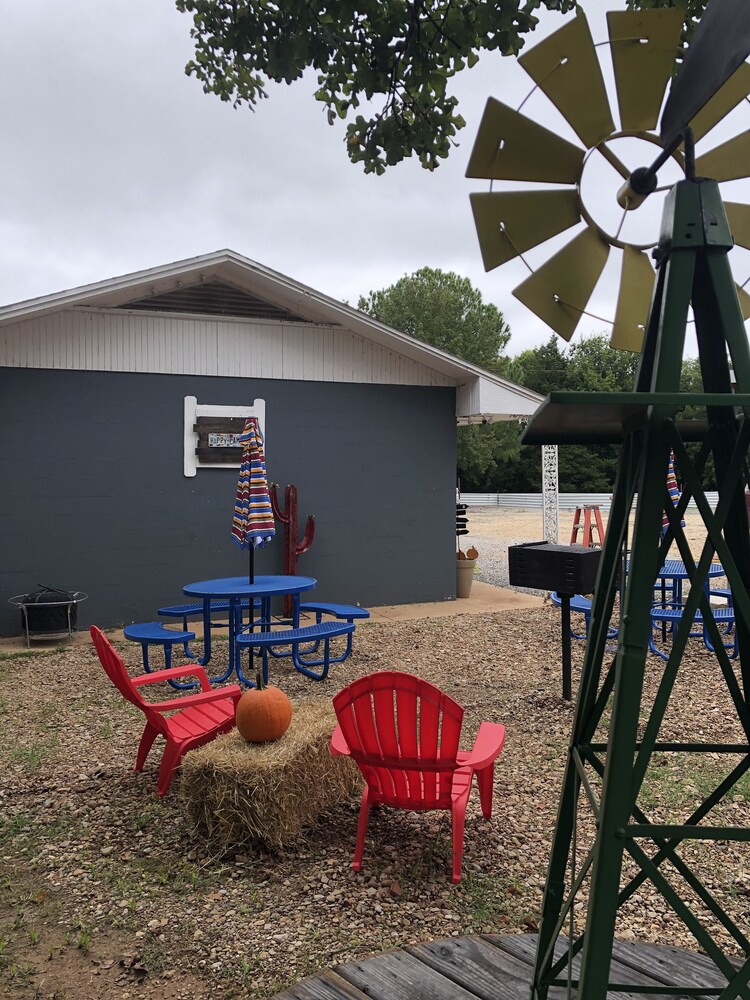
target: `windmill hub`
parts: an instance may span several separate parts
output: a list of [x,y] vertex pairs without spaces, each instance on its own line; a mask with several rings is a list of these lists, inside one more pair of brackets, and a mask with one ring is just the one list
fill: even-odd
[[[603,240],[611,246],[622,249],[627,246],[639,251],[648,250],[655,245],[658,230],[659,206],[650,206],[648,213],[641,213],[640,217],[633,215],[632,210],[640,207],[646,196],[656,189],[655,183],[646,190],[632,189],[629,184],[647,170],[635,165],[653,160],[654,145],[660,147],[657,135],[644,131],[626,130],[612,133],[594,146],[586,155],[578,187],[581,199],[581,216],[586,223],[597,230]],[[675,156],[669,171],[663,171],[663,177],[671,183],[679,179],[679,157]],[[621,192],[627,188],[628,193],[627,205],[621,199]]]

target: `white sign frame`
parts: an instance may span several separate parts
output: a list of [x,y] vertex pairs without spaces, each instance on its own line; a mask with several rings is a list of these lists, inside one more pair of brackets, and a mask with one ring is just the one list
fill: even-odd
[[266,434],[265,421],[265,399],[255,399],[251,405],[234,406],[215,404],[199,404],[196,396],[185,396],[184,401],[184,477],[195,477],[198,469],[239,468],[241,461],[221,463],[204,463],[199,461],[196,452],[198,441],[198,434],[193,430],[197,417],[256,417],[265,441]]

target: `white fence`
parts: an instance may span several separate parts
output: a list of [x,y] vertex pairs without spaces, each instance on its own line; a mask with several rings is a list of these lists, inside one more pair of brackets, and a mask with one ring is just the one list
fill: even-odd
[[[460,493],[460,502],[465,503],[470,507],[485,507],[530,510],[543,510],[542,494],[466,493]],[[604,511],[610,510],[612,494],[558,494],[558,509],[562,511],[572,511],[585,505],[597,505]],[[705,495],[713,509],[718,501],[718,493],[710,492]],[[696,507],[692,499],[689,504],[689,508]]]

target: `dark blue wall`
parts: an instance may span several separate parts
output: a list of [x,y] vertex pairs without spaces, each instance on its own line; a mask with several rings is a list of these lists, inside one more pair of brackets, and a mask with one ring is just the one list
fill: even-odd
[[[183,400],[189,394],[208,404],[239,405],[265,398],[268,480],[298,486],[301,533],[307,511],[316,515],[316,536],[311,550],[299,559],[299,572],[319,579],[316,597],[370,606],[451,599],[455,594],[455,393],[454,389],[0,368],[0,634],[18,634],[21,616],[6,600],[44,585],[85,591],[91,596],[79,608],[79,625],[109,625],[153,619],[160,604],[180,601],[183,583],[244,572],[248,557],[230,539],[236,470],[200,469],[193,479],[183,475]],[[256,556],[256,573],[282,571],[281,525],[274,541]]]

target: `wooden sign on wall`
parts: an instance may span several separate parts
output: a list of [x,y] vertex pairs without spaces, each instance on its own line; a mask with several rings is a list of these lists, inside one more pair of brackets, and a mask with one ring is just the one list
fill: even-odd
[[193,478],[199,468],[239,468],[241,461],[241,447],[236,440],[243,431],[247,417],[252,416],[257,418],[261,431],[265,435],[265,400],[255,399],[252,405],[236,406],[198,404],[196,397],[188,396],[184,398],[184,476]]
[[238,439],[244,429],[245,417],[197,417],[193,428],[198,438],[198,443],[196,447],[196,456],[201,464],[226,464],[241,461],[241,446]]

